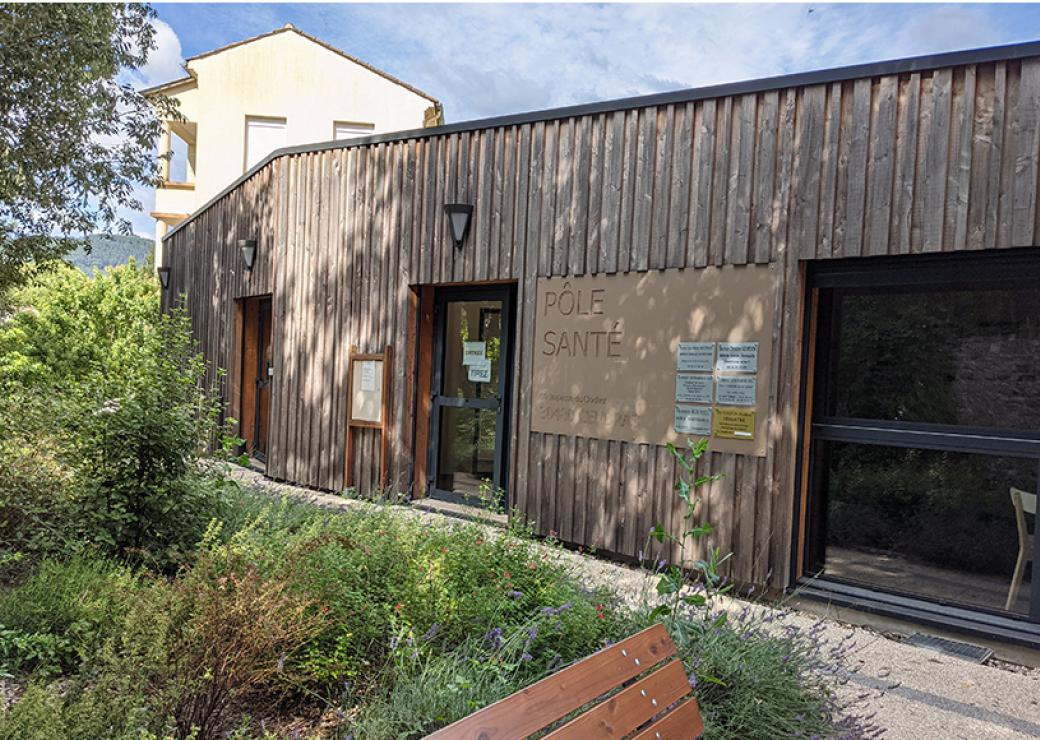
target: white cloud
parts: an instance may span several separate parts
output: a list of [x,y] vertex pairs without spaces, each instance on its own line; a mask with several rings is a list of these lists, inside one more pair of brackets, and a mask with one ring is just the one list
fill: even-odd
[[140,87],[149,87],[173,80],[184,76],[183,61],[181,43],[176,33],[170,25],[159,19],[153,19],[152,24],[155,29],[154,41],[157,47],[150,52],[146,65],[134,71],[133,75],[135,84]]
[[985,10],[970,6],[728,5],[631,5],[454,5],[364,6],[343,11],[362,18],[346,27],[364,28],[364,35],[329,23],[328,11],[315,9],[313,19],[332,27],[308,29],[355,54],[373,38],[380,38],[379,59],[369,59],[444,100],[449,121],[628,96],[990,44],[999,38]]

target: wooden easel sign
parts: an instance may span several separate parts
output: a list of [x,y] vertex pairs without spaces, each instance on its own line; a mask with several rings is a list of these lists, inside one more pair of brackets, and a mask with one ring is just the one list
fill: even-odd
[[392,385],[392,349],[388,344],[382,354],[359,354],[355,345],[351,347],[348,368],[348,387],[346,459],[345,481],[347,487],[353,486],[354,454],[354,433],[357,428],[379,429],[381,438],[380,451],[380,486],[385,488],[388,481],[389,410]]

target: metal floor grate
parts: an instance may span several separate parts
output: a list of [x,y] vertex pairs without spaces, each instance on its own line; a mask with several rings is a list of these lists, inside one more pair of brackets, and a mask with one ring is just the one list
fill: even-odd
[[908,644],[937,651],[944,654],[978,663],[983,663],[994,653],[991,649],[979,646],[930,635],[914,632],[903,641]]

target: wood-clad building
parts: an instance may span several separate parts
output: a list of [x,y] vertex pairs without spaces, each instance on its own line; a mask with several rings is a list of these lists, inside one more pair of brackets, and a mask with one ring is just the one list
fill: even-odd
[[[1040,42],[760,80],[282,150],[268,157],[166,237],[164,309],[183,304],[229,409],[272,478],[328,490],[392,488],[418,497],[466,490],[485,478],[506,490],[509,506],[567,542],[636,558],[655,522],[679,531],[682,509],[672,489],[679,473],[664,442],[703,429],[712,441],[703,471],[723,475],[707,489],[700,513],[715,526],[710,541],[734,555],[726,567],[735,581],[780,591],[820,571],[827,598],[1024,641],[1040,637],[1040,595],[1031,594],[1029,568],[1016,568],[1022,519],[1031,530],[1040,453],[1040,333],[1037,314],[1040,151]],[[376,355],[385,348],[385,435],[370,426],[348,427],[349,406],[376,387],[377,366],[351,361],[352,353]],[[565,289],[579,312],[607,317],[602,354],[593,354],[588,334],[545,323]],[[752,349],[749,381],[715,386],[737,345]],[[676,360],[677,344],[711,353],[703,385],[678,386],[676,375],[697,367],[695,354]],[[451,235],[445,204],[472,205],[472,217],[459,247]],[[567,378],[559,357],[576,355],[605,368]],[[739,305],[724,302],[753,277],[757,285]],[[245,269],[242,240],[256,240],[255,265]],[[674,305],[691,320],[658,327]],[[971,562],[939,545],[963,550],[984,541]],[[978,578],[972,594],[960,594],[965,578]]]

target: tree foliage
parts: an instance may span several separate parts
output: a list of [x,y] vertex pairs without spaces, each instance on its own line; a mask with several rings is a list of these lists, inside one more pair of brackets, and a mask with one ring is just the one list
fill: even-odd
[[199,457],[213,439],[223,439],[219,418],[219,397],[203,386],[205,364],[190,333],[190,319],[182,313],[160,314],[157,283],[150,272],[131,263],[88,276],[68,265],[45,271],[10,293],[14,313],[0,325],[0,582],[6,560],[31,561],[41,554],[98,551],[166,567],[194,545],[220,503],[222,492],[199,473]]
[[77,236],[96,231],[129,230],[129,224],[116,215],[120,207],[141,208],[132,191],[137,183],[155,183],[158,171],[154,148],[161,131],[160,116],[174,115],[173,103],[167,99],[148,100],[133,88],[128,73],[144,65],[154,47],[153,9],[141,4],[4,4],[0,4],[0,293],[21,279],[25,265],[59,258],[81,244]]

